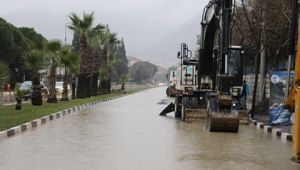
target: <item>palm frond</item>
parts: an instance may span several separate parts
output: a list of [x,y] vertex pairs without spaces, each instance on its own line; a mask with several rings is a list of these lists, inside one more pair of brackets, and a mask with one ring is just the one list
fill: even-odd
[[94,29],[98,30],[102,30],[106,29],[106,26],[102,24],[98,24]]
[[90,13],[92,14],[88,14],[84,13],[83,16],[82,20],[80,20],[80,24],[79,24],[81,28],[86,30],[91,28],[94,20],[94,12]]
[[61,42],[58,40],[54,40],[50,41],[47,45],[47,58],[49,62],[49,64],[50,64],[56,67],[57,66],[58,66],[60,62],[60,58],[62,47]]
[[110,33],[109,38],[109,43],[114,44],[118,42],[117,34],[115,33]]
[[33,49],[35,50],[30,51],[28,55],[25,58],[25,63],[27,67],[31,70],[36,73],[44,66],[45,60],[45,55],[42,51],[38,50],[37,50]]
[[71,30],[76,31],[76,30],[78,27],[80,23],[80,19],[77,14],[73,13],[72,13],[68,16],[71,21],[71,25],[68,26]]
[[79,55],[74,52],[69,48],[65,48],[61,51],[61,55],[60,60],[62,61],[60,61],[62,65],[66,67],[71,73],[77,73],[79,67],[79,63],[80,59]]

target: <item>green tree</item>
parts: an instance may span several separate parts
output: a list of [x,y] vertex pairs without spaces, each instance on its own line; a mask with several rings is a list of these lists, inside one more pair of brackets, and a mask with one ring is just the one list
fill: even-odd
[[39,34],[33,30],[35,29],[22,27],[23,28],[18,28],[11,24],[5,21],[4,19],[0,18],[0,55],[1,61],[5,62],[8,65],[10,72],[9,74],[11,78],[10,83],[11,81],[12,87],[17,82],[23,81],[24,74],[25,72],[26,77],[30,78],[30,71],[26,67],[25,63],[25,59],[28,53],[30,53],[31,49],[35,48],[41,50],[42,50],[44,44],[47,40],[40,34]]
[[106,28],[104,25],[100,24],[97,25],[97,26],[93,28],[91,33],[90,34],[89,38],[90,42],[89,43],[92,49],[93,53],[93,65],[91,75],[92,73],[92,78],[90,84],[91,94],[92,96],[96,96],[98,93],[98,80],[99,76],[102,77],[107,77],[108,79],[108,76],[104,76],[105,73],[104,72],[100,70],[101,66],[101,62],[103,46],[101,46],[101,44],[103,37],[104,32]]
[[31,51],[30,52],[25,58],[25,62],[28,69],[29,68],[31,70],[32,76],[32,88],[33,90],[31,99],[32,105],[42,105],[43,101],[42,102],[41,88],[38,71],[44,66],[45,62],[45,54],[42,52],[44,51],[36,50],[35,49]]
[[63,79],[63,86],[62,101],[68,101],[68,88],[67,83],[68,85],[67,77],[69,73],[73,73],[74,74],[78,72],[79,67],[79,59],[80,59],[78,54],[72,51],[70,48],[66,47],[62,50],[62,53],[60,58],[60,62],[65,69],[65,73]]
[[152,81],[154,74],[158,71],[157,66],[149,62],[138,62],[131,66],[130,71],[130,76],[133,80],[134,81],[138,83],[152,83]]
[[91,49],[88,43],[89,41],[89,36],[88,36],[92,30],[92,26],[94,18],[93,13],[89,14],[83,14],[83,18],[81,20],[75,13],[71,13],[69,16],[70,21],[71,19],[71,24],[69,28],[74,31],[74,37],[78,39],[79,36],[79,43],[80,65],[80,70],[78,75],[77,98],[82,98],[89,97],[90,95],[90,90],[91,74],[93,66],[93,57]]
[[24,57],[26,53],[30,51],[30,40],[23,36],[23,34],[16,27],[9,23],[4,20],[4,19],[0,18],[0,40],[1,38],[0,45],[0,60],[7,64],[9,68],[10,72],[11,82],[13,84],[17,81],[18,81],[22,80],[22,76],[18,75],[16,71],[14,70],[19,70],[19,73],[24,71]]
[[35,31],[34,28],[23,27],[19,27],[21,28],[18,28],[21,33],[28,39],[30,40],[31,49],[32,48],[36,48],[34,49],[42,50],[46,47],[47,41],[47,39],[43,36]]
[[49,83],[49,93],[47,102],[50,103],[57,103],[56,90],[56,69],[58,66],[60,61],[61,49],[61,42],[57,40],[51,40],[47,45],[47,58],[49,63],[50,71],[48,79]]
[[96,51],[94,60],[97,61],[94,63],[99,63],[98,65],[94,65],[94,71],[99,70],[100,80],[100,93],[105,94],[110,93],[111,85],[111,77],[113,66],[116,61],[117,43],[119,43],[119,41],[117,38],[116,33],[111,33],[108,27],[101,24],[98,24],[93,30],[92,39],[93,49]]
[[116,46],[119,41],[118,41],[116,33],[111,33],[108,27],[107,27],[105,31],[103,32],[101,44],[102,48],[101,63],[101,69],[100,67],[101,72],[103,72],[107,75],[107,79],[102,79],[100,80],[101,84],[102,93],[107,94],[105,93],[110,93],[111,85],[111,71],[112,67],[115,62],[116,48]]
[[117,82],[123,82],[122,79],[123,76],[128,74],[129,70],[128,65],[128,59],[127,59],[125,47],[124,40],[122,39],[117,45],[117,53],[115,61],[112,67],[112,81]]

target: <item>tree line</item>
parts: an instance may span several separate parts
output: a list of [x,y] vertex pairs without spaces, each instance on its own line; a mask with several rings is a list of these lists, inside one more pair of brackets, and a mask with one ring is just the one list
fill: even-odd
[[83,14],[81,19],[76,13],[72,13],[68,16],[72,24],[68,26],[74,32],[74,36],[72,44],[75,51],[80,57],[79,71],[77,75],[78,78],[77,95],[78,98],[83,98],[97,95],[98,89],[98,77],[100,80],[100,93],[105,94],[110,93],[113,70],[113,65],[120,65],[124,64],[124,67],[119,67],[116,70],[119,72],[114,74],[114,78],[117,79],[127,75],[128,71],[126,54],[124,42],[123,40],[118,40],[116,33],[111,32],[108,25],[98,24],[93,28],[94,17],[94,13],[88,14]]
[[255,73],[255,79],[252,100],[252,106],[251,110],[252,116],[255,112],[257,103],[264,103],[265,99],[265,74],[271,71],[286,70],[288,69],[287,61],[289,54],[289,36],[291,21],[291,14],[292,8],[291,1],[279,0],[266,0],[262,1],[258,0],[241,0],[236,5],[234,16],[233,32],[238,33],[233,36],[233,42],[237,43],[239,41],[245,50],[244,61],[245,68],[244,73]]
[[62,100],[68,100],[67,83],[70,83],[70,77],[75,75],[78,79],[76,98],[84,98],[97,95],[110,93],[110,88],[111,81],[125,81],[129,71],[128,62],[126,55],[125,44],[123,39],[119,40],[116,33],[111,32],[108,25],[98,24],[94,27],[94,13],[88,14],[84,13],[81,18],[76,13],[72,13],[68,16],[71,22],[68,28],[74,31],[74,37],[71,45],[64,44],[58,40],[53,40],[49,41],[44,37],[32,28],[23,27],[18,28],[0,18],[0,84],[8,81],[12,84],[23,81],[25,76],[27,80],[32,80],[32,105],[41,105],[42,101],[40,80],[39,73],[40,69],[48,69],[48,84],[49,92],[47,101],[50,103],[57,103],[55,84],[57,79],[56,70],[59,67],[64,69],[65,73],[63,78],[64,82],[64,90],[62,96]]
[[137,82],[138,84],[149,83],[153,83],[152,81],[154,76],[157,72],[158,70],[157,66],[149,62],[145,61],[141,61],[134,64],[130,67],[130,71],[129,72],[130,76],[134,82]]
[[[242,44],[245,49],[245,58],[247,62],[245,63],[248,69],[247,72],[254,72],[256,71],[254,66],[260,58],[260,54],[263,52],[266,56],[266,66],[268,70],[276,70],[285,69],[286,61],[288,57],[289,41],[290,20],[291,16],[291,2],[283,0],[266,0],[262,1],[258,0],[240,0],[236,5],[233,21],[233,32],[234,32],[232,40],[234,44]],[[258,55],[258,58],[254,57]]]

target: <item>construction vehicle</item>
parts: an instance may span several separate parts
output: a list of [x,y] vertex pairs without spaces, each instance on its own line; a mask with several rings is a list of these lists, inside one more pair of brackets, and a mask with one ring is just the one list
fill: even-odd
[[175,82],[173,87],[172,88],[175,93],[175,97],[174,105],[172,102],[171,104],[167,106],[167,108],[162,111],[160,115],[165,115],[170,112],[174,111],[176,119],[177,118],[182,118],[184,121],[185,115],[182,111],[183,111],[187,103],[182,101],[186,101],[186,98],[193,99],[191,98],[196,98],[199,96],[198,93],[198,78],[197,74],[198,60],[194,59],[192,59],[192,53],[188,48],[187,44],[182,42],[181,46],[181,50],[177,54],[177,58],[181,60],[179,66],[175,72],[172,73],[176,76],[175,77],[173,81]]
[[[177,57],[180,61],[179,66],[174,74],[175,76],[175,83],[174,87],[175,95],[175,101],[169,105],[162,111],[160,115],[165,115],[170,112],[174,112],[176,118],[182,118],[182,120],[188,121],[190,118],[185,119],[186,117],[185,111],[191,109],[195,112],[195,109],[201,107],[206,110],[205,99],[205,94],[201,92],[206,88],[212,87],[208,83],[202,86],[201,90],[199,90],[197,68],[198,70],[198,59],[192,58],[192,52],[188,48],[187,43],[181,43],[181,51],[177,52]],[[199,117],[206,118],[206,112]]]
[[[206,126],[207,130],[214,132],[238,132],[239,126],[239,116],[238,111],[241,107],[240,102],[240,95],[243,79],[243,48],[240,46],[231,46],[231,22],[233,6],[232,0],[211,0],[204,9],[202,18],[201,27],[199,58],[195,60],[186,59],[186,50],[184,46],[182,46],[181,55],[183,65],[181,70],[187,69],[196,70],[191,73],[190,81],[187,79],[185,71],[180,74],[182,82],[189,81],[187,84],[177,83],[176,89],[178,89],[179,93],[182,92],[182,95],[177,95],[174,106],[171,103],[165,111],[170,111],[170,109],[174,108],[176,117],[181,117],[184,121],[187,115],[186,111],[205,107],[207,109]],[[204,90],[201,89],[206,82],[202,82],[205,79],[211,80],[210,87]],[[177,86],[183,85],[181,89]],[[194,82],[194,84],[189,84],[190,82]]]
[[206,102],[205,95],[207,90],[211,90],[211,81],[207,80],[204,84],[204,79],[202,80],[202,84],[199,84],[198,75],[198,63],[199,63],[198,59],[192,57],[192,52],[188,48],[188,47],[185,43],[181,43],[181,52],[178,52],[177,58],[180,59],[180,66],[176,72],[176,80],[177,82],[175,88],[177,92],[175,101],[174,105],[174,109],[175,117],[180,118],[185,121],[190,122],[194,119],[198,119],[205,118],[207,113],[206,112]]
[[168,97],[175,97],[176,95],[176,91],[175,87],[177,82],[176,79],[176,71],[170,71],[169,75],[168,76],[169,80],[168,84],[168,88],[166,89],[166,93]]
[[177,69],[175,74],[176,76],[176,86],[175,84],[176,97],[174,103],[175,104],[171,103],[160,115],[164,115],[170,112],[174,111],[176,118],[180,118],[187,122],[191,122],[195,120],[201,119],[205,119],[207,114],[206,95],[207,92],[212,91],[211,86],[212,88],[212,81],[207,78],[209,77],[203,77],[200,85],[198,82],[198,66],[199,62],[197,58],[193,58],[192,53],[189,49],[186,43],[181,43],[181,51],[177,52],[177,57],[180,61],[179,67]]
[[239,90],[242,85],[243,79],[243,50],[241,46],[231,46],[231,35],[232,27],[231,22],[233,7],[233,0],[211,0],[205,8],[203,12],[201,26],[202,26],[200,42],[199,61],[199,79],[200,81],[202,76],[209,76],[213,81],[213,92],[205,94],[207,98],[208,112],[206,128],[210,131],[215,132],[238,132],[239,126],[239,117],[238,110],[240,109],[239,100]]

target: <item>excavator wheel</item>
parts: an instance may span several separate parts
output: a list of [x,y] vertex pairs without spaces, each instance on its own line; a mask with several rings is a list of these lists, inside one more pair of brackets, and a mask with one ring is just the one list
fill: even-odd
[[207,122],[206,127],[208,131],[213,132],[232,132],[237,133],[239,128],[239,118],[238,113],[229,113],[225,114],[220,112],[209,112],[207,118]]
[[185,121],[185,116],[186,118],[185,111],[185,107],[183,103],[181,105],[181,117],[182,121]]
[[166,90],[166,94],[169,98],[171,96],[170,92],[170,88],[169,86]]
[[182,101],[181,97],[177,96],[176,95],[175,103],[175,107],[174,111],[176,119],[177,118],[181,118],[182,114],[181,116],[181,99]]

